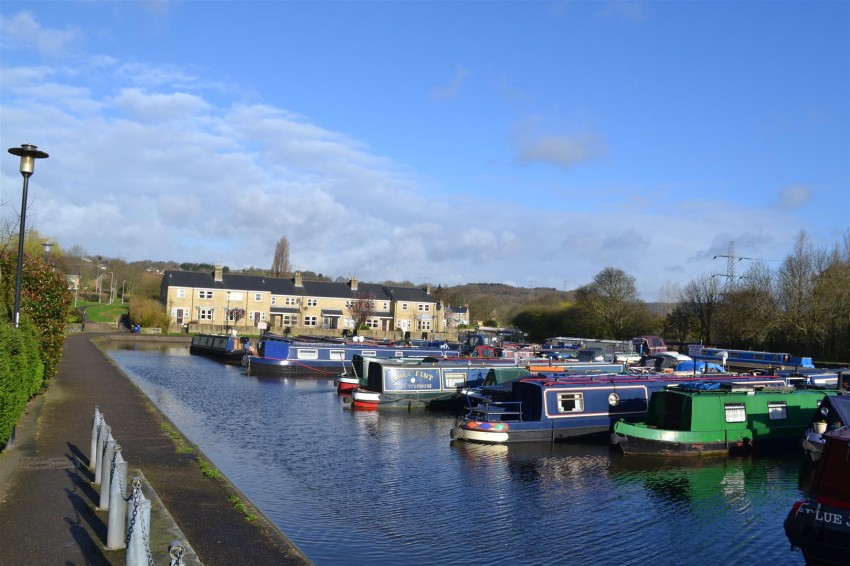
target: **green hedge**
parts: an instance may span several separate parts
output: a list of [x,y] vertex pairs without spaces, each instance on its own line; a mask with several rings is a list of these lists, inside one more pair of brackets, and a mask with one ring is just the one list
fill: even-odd
[[[40,259],[24,255],[21,286],[20,319],[22,324],[26,319],[36,328],[41,358],[45,368],[44,383],[45,388],[54,374],[62,353],[65,336],[65,327],[68,308],[72,299],[65,276],[58,270],[47,265]],[[4,249],[0,254],[0,290],[0,320],[13,321],[14,286],[17,267],[17,254]],[[6,346],[0,342],[0,349]]]
[[44,381],[45,367],[42,361],[39,346],[38,334],[35,328],[29,321],[23,320],[17,329],[9,322],[0,322],[0,342],[3,346],[0,350],[0,448],[5,446],[25,409],[28,400],[40,390]]
[[5,446],[25,409],[27,401],[46,387],[54,374],[62,354],[67,311],[71,297],[65,277],[59,270],[47,265],[39,258],[24,256],[22,263],[19,328],[14,328],[14,292],[17,269],[17,254],[9,250],[0,250],[0,448]]

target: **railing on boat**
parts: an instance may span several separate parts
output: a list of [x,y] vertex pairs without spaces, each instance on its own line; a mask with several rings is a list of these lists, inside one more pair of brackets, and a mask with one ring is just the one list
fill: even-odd
[[464,418],[481,422],[491,422],[522,421],[522,401],[496,401],[481,399],[478,403],[473,403],[470,395],[466,395],[467,412]]

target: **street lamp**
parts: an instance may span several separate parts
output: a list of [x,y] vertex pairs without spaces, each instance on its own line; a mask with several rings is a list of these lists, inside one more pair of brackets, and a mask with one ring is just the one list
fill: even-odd
[[37,150],[37,146],[29,144],[22,144],[20,148],[9,148],[7,152],[20,157],[20,172],[23,177],[22,204],[20,218],[18,252],[14,304],[14,325],[16,329],[19,325],[21,283],[21,279],[23,264],[23,250],[25,230],[26,210],[29,177],[33,174],[34,170],[35,159],[44,158],[49,157],[47,153]]
[[109,273],[111,277],[110,284],[110,288],[109,303],[107,304],[113,304],[114,300],[114,272],[109,272]]
[[47,241],[41,244],[44,248],[45,258],[45,264],[49,264],[49,256],[51,249],[52,248],[54,244],[51,242]]

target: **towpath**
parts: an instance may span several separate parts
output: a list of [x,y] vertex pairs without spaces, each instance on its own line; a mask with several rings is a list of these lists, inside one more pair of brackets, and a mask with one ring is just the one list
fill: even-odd
[[[94,406],[99,406],[129,466],[131,479],[137,473],[143,477],[146,496],[152,500],[150,545],[153,564],[168,563],[168,544],[177,539],[188,546],[184,564],[226,565],[249,564],[301,565],[311,562],[223,477],[211,478],[201,473],[196,454],[178,453],[174,428],[139,389],[113,365],[91,340],[97,327],[87,324],[86,334],[68,335],[59,368],[47,391],[32,401],[17,428],[15,443],[0,454],[0,561],[5,565],[124,565],[125,550],[105,550],[108,512],[98,510],[100,486],[93,486],[94,475],[88,467]],[[130,339],[144,339],[144,336],[125,334]],[[253,521],[246,520],[246,513],[256,517]],[[234,506],[237,501],[247,506]]]

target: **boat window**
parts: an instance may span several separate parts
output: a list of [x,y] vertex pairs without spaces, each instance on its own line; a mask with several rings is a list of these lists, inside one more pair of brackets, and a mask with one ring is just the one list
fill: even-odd
[[755,360],[762,360],[764,359],[764,355],[762,354],[754,354],[754,356],[753,356]]
[[583,393],[558,393],[558,410],[560,413],[573,412],[579,412],[583,411]]
[[398,351],[394,352],[394,357],[399,358],[400,358],[404,357],[404,352],[402,351]]
[[445,388],[453,388],[461,386],[465,384],[467,380],[467,376],[465,372],[446,372],[444,377],[445,381]]
[[787,419],[787,411],[786,402],[768,402],[769,418],[771,420],[782,420]]
[[297,354],[298,359],[305,359],[314,360],[318,359],[318,350],[312,349],[298,349]]
[[376,351],[374,350],[362,350],[361,355],[365,357],[366,356],[376,357],[377,355]]
[[726,423],[746,422],[746,411],[745,404],[741,403],[727,403],[725,405]]
[[329,355],[329,359],[332,360],[337,361],[346,359],[345,358],[345,351],[343,350],[330,350]]

